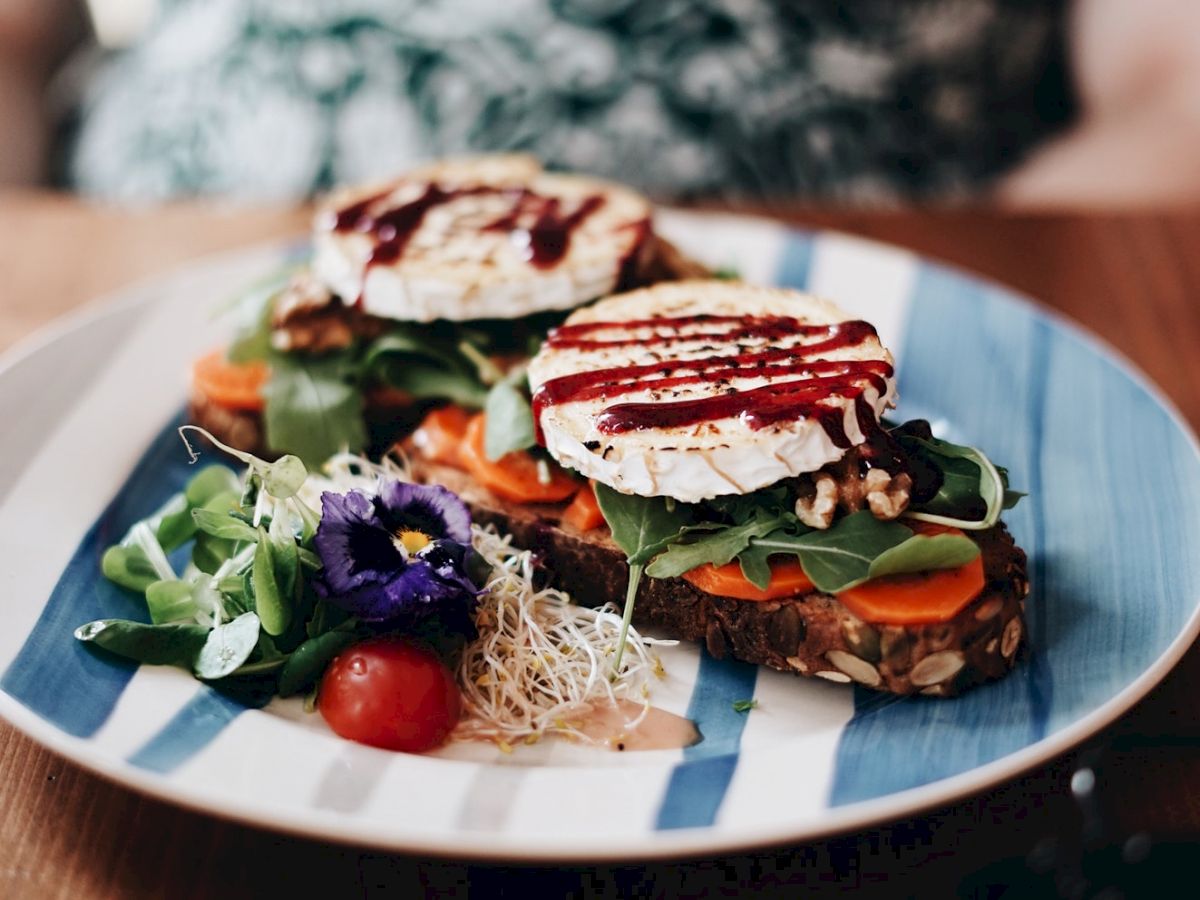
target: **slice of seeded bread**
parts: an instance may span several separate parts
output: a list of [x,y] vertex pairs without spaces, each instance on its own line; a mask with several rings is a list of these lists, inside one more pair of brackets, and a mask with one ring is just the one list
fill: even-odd
[[[982,551],[986,585],[980,595],[950,622],[906,627],[871,624],[858,619],[832,595],[816,592],[770,601],[745,601],[706,594],[682,579],[643,579],[636,600],[634,620],[640,627],[654,627],[671,637],[703,642],[714,658],[731,657],[785,671],[846,683],[854,681],[877,690],[899,694],[956,695],[973,685],[1005,675],[1013,666],[1025,637],[1024,598],[1028,591],[1025,557],[1002,524],[987,531],[970,533]],[[603,528],[583,533],[560,520],[566,505],[515,505],[499,499],[459,470],[429,463],[413,456],[411,469],[418,480],[441,484],[458,493],[470,507],[475,521],[512,535],[515,545],[535,551],[554,585],[570,593],[576,602],[591,606],[624,602],[628,572],[624,555]]]

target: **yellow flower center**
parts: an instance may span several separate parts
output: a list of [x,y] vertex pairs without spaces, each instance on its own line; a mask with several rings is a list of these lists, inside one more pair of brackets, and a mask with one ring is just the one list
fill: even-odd
[[431,537],[420,531],[414,530],[403,530],[396,533],[393,539],[394,543],[409,555],[415,554],[429,545],[432,541]]

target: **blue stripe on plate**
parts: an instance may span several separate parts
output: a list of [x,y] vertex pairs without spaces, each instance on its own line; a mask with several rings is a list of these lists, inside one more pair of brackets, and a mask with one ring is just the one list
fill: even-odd
[[781,251],[778,269],[775,275],[775,283],[780,286],[802,289],[807,288],[813,260],[815,240],[810,234],[795,230],[788,230]]
[[[955,438],[984,448],[992,459],[1009,466],[1013,486],[1032,493],[1004,518],[1030,559],[1029,631],[1032,653],[1009,677],[951,701],[923,698],[899,700],[856,689],[856,711],[840,741],[830,801],[833,806],[873,798],[959,774],[1018,750],[1063,727],[1112,697],[1152,664],[1184,626],[1200,591],[1200,559],[1188,549],[1200,541],[1200,462],[1187,439],[1156,400],[1105,357],[1031,307],[1013,303],[1007,294],[928,264],[919,272],[899,382],[902,417],[927,416],[946,425]],[[1146,465],[1147,453],[1166,464]]]
[[714,822],[736,768],[740,742],[748,714],[734,711],[733,703],[753,697],[758,671],[756,666],[729,659],[717,661],[702,649],[701,662],[686,716],[694,721],[702,736],[700,742],[684,750],[684,760],[674,767],[656,818],[657,830],[709,826]]
[[253,692],[246,691],[235,694],[220,692],[205,684],[181,710],[154,736],[126,759],[132,765],[166,775],[186,762],[206,746],[239,715],[248,708],[259,708],[269,702],[271,692],[270,687]]
[[74,552],[28,638],[0,680],[0,689],[71,736],[90,737],[108,718],[137,667],[132,663],[94,651],[72,638],[75,627],[99,618],[123,618],[148,621],[146,606],[138,597],[104,580],[99,571],[100,558],[106,548],[120,539],[134,522],[156,511],[174,492],[181,490],[187,478],[186,456],[174,431],[182,421],[173,421],[153,442],[131,475]]
[[[742,732],[747,714],[734,712],[732,703],[753,698],[758,667],[731,660],[717,661],[702,649],[702,656],[687,715],[696,723],[703,737],[701,743],[685,749],[683,761],[674,768],[656,818],[656,828],[667,829],[708,826],[713,823],[736,769]],[[774,282],[779,285],[803,289],[807,286],[813,260],[815,240],[809,235],[793,230],[786,233]]]

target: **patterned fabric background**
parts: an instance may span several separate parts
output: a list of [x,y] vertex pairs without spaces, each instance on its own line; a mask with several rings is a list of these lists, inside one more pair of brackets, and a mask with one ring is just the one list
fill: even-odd
[[467,151],[520,149],[534,152],[555,167],[594,172],[638,185],[658,196],[802,197],[877,202],[968,193],[1014,162],[1073,113],[1061,36],[1062,3],[1051,0],[920,0],[834,4],[817,0],[428,0],[164,0],[158,23],[136,48],[112,60],[90,82],[68,158],[67,180],[87,193],[115,199],[150,200],[201,193],[231,193],[250,199],[299,198],[337,183],[385,176],[428,156]]

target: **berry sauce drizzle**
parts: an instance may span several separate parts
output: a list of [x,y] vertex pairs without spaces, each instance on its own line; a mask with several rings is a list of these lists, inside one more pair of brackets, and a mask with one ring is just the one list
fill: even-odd
[[[586,400],[608,400],[643,391],[673,391],[679,387],[702,384],[714,386],[714,394],[683,400],[619,403],[604,407],[597,419],[597,430],[606,434],[694,425],[735,416],[755,430],[783,422],[810,419],[818,422],[835,446],[846,450],[854,443],[845,430],[845,407],[836,400],[851,400],[859,429],[866,439],[861,457],[865,466],[897,471],[904,468],[903,454],[879,424],[864,391],[869,385],[882,397],[894,368],[883,359],[835,360],[821,358],[832,351],[859,345],[878,335],[874,327],[860,319],[816,326],[787,316],[731,316],[697,315],[613,322],[593,322],[562,326],[552,331],[545,342],[549,348],[594,352],[628,346],[662,346],[701,342],[701,349],[718,349],[708,344],[730,344],[739,352],[688,359],[666,359],[652,364],[595,369],[548,380],[533,395],[533,413],[541,444],[541,412],[556,405]],[[742,390],[731,384],[736,378],[765,378],[769,384]],[[785,348],[766,344],[752,349],[746,342],[794,340],[801,341]]]
[[430,182],[421,194],[405,203],[378,209],[393,190],[364,198],[339,210],[332,219],[332,231],[367,233],[374,239],[375,245],[368,260],[368,266],[392,264],[402,258],[409,242],[431,209],[462,197],[488,195],[505,197],[512,203],[511,211],[485,226],[485,230],[502,231],[512,235],[514,244],[522,248],[525,260],[536,268],[547,269],[555,267],[567,253],[573,231],[605,204],[605,197],[599,194],[583,197],[571,212],[564,212],[560,198],[541,195],[527,188],[486,186],[447,188]]

